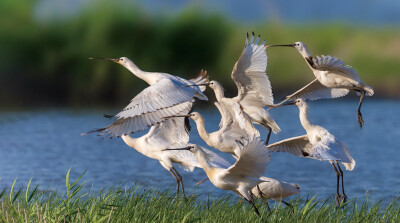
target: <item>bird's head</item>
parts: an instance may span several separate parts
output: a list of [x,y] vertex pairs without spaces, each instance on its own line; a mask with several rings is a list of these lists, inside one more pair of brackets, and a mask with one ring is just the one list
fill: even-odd
[[306,105],[306,101],[304,99],[300,98],[297,99],[293,102],[292,103],[296,105],[298,107],[304,107]]
[[296,48],[303,56],[309,56],[310,54],[307,47],[306,46],[303,42],[297,41],[299,42],[296,42],[292,44],[276,45],[270,45],[266,46],[266,48],[270,47],[283,46]]
[[213,80],[209,82],[208,85],[211,89],[215,90],[216,89],[220,89],[224,90],[223,89],[222,85],[218,82],[214,80]]
[[272,107],[267,110],[272,109],[278,107],[280,107],[290,105],[295,105],[300,108],[306,106],[307,106],[306,101],[304,99],[300,98],[299,98],[295,100],[287,103],[275,106],[270,106]]
[[189,118],[195,121],[201,118],[202,118],[201,114],[197,112],[193,112],[191,113],[190,113],[186,116]]
[[188,146],[181,148],[168,148],[161,150],[164,151],[179,150],[187,150],[194,153],[198,151],[201,148],[198,145],[194,144],[189,144]]
[[186,115],[178,115],[163,117],[163,119],[166,119],[180,117],[186,117],[191,119],[195,121],[202,118],[202,115],[200,113],[196,112],[191,112],[193,113],[190,113]]
[[129,58],[125,57],[121,57],[116,59],[110,58],[88,58],[91,59],[99,59],[112,61],[121,65],[125,67],[129,66],[128,65],[133,63]]

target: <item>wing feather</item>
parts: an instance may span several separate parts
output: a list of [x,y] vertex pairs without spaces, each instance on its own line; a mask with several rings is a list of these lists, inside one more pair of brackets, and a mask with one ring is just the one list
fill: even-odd
[[315,100],[332,98],[336,98],[344,96],[348,94],[350,90],[343,88],[330,88],[323,85],[316,79],[314,79],[314,80],[305,86],[294,93],[286,97],[287,98],[278,104],[282,104],[287,101],[291,101],[300,98],[307,100]]
[[273,96],[270,82],[266,74],[267,56],[265,49],[265,40],[259,44],[260,38],[259,36],[254,42],[254,32],[250,40],[247,36],[245,47],[239,59],[235,65],[231,76],[238,88],[238,98],[242,106],[253,106],[262,107],[273,104]]
[[270,155],[269,151],[261,140],[257,137],[250,137],[249,139],[238,143],[241,148],[241,153],[235,164],[228,168],[228,172],[229,174],[259,178],[264,174],[267,166],[270,161]]
[[299,136],[290,138],[271,144],[267,146],[270,152],[286,152],[299,157],[306,157],[310,155],[308,154],[311,154],[313,150],[313,146],[312,145],[309,141],[307,135],[301,135],[303,136]]
[[339,71],[339,73],[337,72],[336,73],[341,75],[345,77],[349,77],[354,80],[360,82],[361,82],[361,78],[355,70],[349,66],[344,64],[341,60],[336,58],[336,57],[321,55],[322,56],[317,56],[312,58],[313,63],[313,67],[316,69],[325,71]]
[[163,117],[174,115],[186,109],[190,108],[192,104],[191,100],[195,95],[197,91],[195,88],[187,87],[185,83],[181,83],[170,79],[164,79],[153,85],[148,87],[131,100],[131,103],[115,116],[118,119],[113,123],[105,128],[95,130],[87,133],[98,132],[104,132],[106,136],[115,137],[144,130],[151,126],[164,121]]

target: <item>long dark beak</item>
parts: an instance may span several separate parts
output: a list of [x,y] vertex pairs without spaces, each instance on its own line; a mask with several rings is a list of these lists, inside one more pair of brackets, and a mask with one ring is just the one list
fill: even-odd
[[283,46],[289,47],[293,47],[297,44],[286,44],[284,45],[270,45],[266,46],[266,48],[270,47]]
[[185,115],[181,115],[169,116],[163,117],[163,119],[166,119],[180,117],[188,117],[191,115],[189,114]]
[[293,102],[286,103],[284,104],[271,106],[271,107],[266,110],[268,110],[279,107],[290,105],[295,105],[295,104],[294,100]]
[[170,149],[168,148],[160,150],[162,151],[177,150],[189,150],[193,147],[190,146],[189,146],[182,148],[178,148]]
[[107,58],[88,58],[92,60],[92,59],[103,60],[107,60],[112,61],[118,63],[119,63],[119,59]]
[[202,84],[187,85],[181,87],[184,87],[197,86],[207,86],[211,83],[204,83]]

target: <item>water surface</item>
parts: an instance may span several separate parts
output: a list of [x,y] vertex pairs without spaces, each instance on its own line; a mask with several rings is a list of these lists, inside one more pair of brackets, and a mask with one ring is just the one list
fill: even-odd
[[[0,190],[11,186],[15,178],[17,178],[17,187],[25,186],[31,177],[33,184],[39,184],[42,189],[50,189],[64,191],[66,171],[72,167],[71,176],[74,180],[87,169],[84,179],[87,183],[85,188],[93,190],[120,185],[131,186],[135,183],[162,189],[167,188],[175,189],[175,181],[168,171],[162,168],[158,161],[147,158],[124,144],[121,139],[103,139],[95,135],[80,136],[82,132],[107,125],[110,121],[102,117],[102,113],[111,113],[107,110],[90,110],[51,109],[47,110],[19,112],[0,111]],[[359,128],[356,119],[357,98],[348,100],[329,100],[310,103],[310,121],[325,127],[338,138],[346,143],[357,165],[352,173],[345,171],[345,180],[346,192],[349,197],[364,197],[367,191],[374,200],[388,200],[400,192],[400,158],[399,154],[400,134],[400,101],[366,99],[363,106],[363,112],[365,123],[363,130]],[[282,153],[273,153],[271,162],[265,175],[285,181],[299,184],[303,194],[316,195],[323,199],[335,194],[336,177],[332,166],[327,162],[295,157]],[[299,121],[297,107],[289,106],[271,111],[282,130],[280,134],[272,135],[271,142],[306,134]],[[199,168],[192,173],[181,171],[187,192],[196,190],[196,194],[211,196],[227,193],[214,187],[208,182],[194,188],[195,183],[205,178],[205,173]],[[213,106],[206,110],[199,111],[206,116],[206,128],[210,131],[216,130],[220,119],[219,113]],[[191,142],[206,146],[193,127],[191,134]],[[267,135],[263,128],[259,128],[263,137]],[[229,155],[223,155],[232,161]]]

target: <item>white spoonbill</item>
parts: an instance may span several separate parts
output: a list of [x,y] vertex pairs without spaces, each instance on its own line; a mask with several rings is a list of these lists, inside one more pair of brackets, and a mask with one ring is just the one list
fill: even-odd
[[[342,179],[342,189],[343,201],[346,202],[347,198],[344,191],[343,173],[338,162],[340,160],[347,170],[352,171],[356,163],[350,154],[345,144],[337,139],[324,128],[320,126],[310,123],[308,116],[308,105],[303,99],[299,98],[293,102],[285,105],[295,104],[299,109],[299,115],[301,123],[307,134],[305,135],[289,138],[269,145],[268,148],[271,152],[288,152],[295,156],[315,159],[323,161],[329,161],[335,170],[337,177],[337,184],[336,199],[338,204],[340,203],[339,184],[340,176]],[[336,169],[335,162],[337,166]]]
[[297,194],[300,192],[300,187],[296,184],[291,184],[271,178],[267,177],[261,177],[260,179],[266,181],[259,184],[251,190],[257,199],[258,198],[262,199],[266,205],[269,211],[270,211],[270,209],[268,203],[268,199],[272,199],[276,201],[279,201],[285,204],[290,207],[291,207],[291,205],[283,200],[283,199],[292,195]]
[[[122,135],[122,138],[127,145],[135,149],[142,154],[150,158],[158,160],[163,167],[171,173],[176,180],[177,184],[176,193],[179,194],[179,187],[181,186],[183,194],[185,194],[182,178],[178,171],[174,168],[173,163],[177,164],[185,170],[192,172],[195,167],[201,168],[201,166],[192,152],[182,150],[178,151],[163,151],[163,149],[187,146],[189,139],[188,130],[183,117],[177,117],[175,118],[171,118],[151,127],[148,133],[143,136],[138,138],[134,138],[128,135]],[[213,152],[205,148],[201,148],[207,155],[208,160],[215,165],[215,161],[229,167],[229,162],[226,161]],[[189,112],[189,109],[180,112],[183,114]],[[187,104],[192,102],[183,102]]]
[[344,96],[348,94],[349,90],[354,90],[359,95],[361,95],[357,111],[357,118],[360,128],[362,127],[364,123],[360,109],[365,95],[370,96],[374,94],[373,88],[365,84],[355,70],[349,66],[345,65],[342,61],[334,57],[324,55],[312,57],[305,44],[301,42],[297,42],[293,44],[281,45],[270,45],[266,47],[282,46],[295,47],[303,57],[315,75],[316,79],[296,92],[288,96],[283,102],[290,100],[294,100],[298,98],[313,100],[329,98],[335,98]]
[[250,40],[248,34],[247,36],[244,50],[236,63],[235,64],[231,76],[238,88],[238,95],[233,98],[226,98],[222,87],[218,82],[212,81],[208,84],[214,91],[218,102],[227,101],[231,101],[240,104],[241,108],[251,117],[254,123],[259,124],[268,129],[268,135],[266,141],[267,145],[272,131],[276,133],[280,132],[280,129],[268,111],[264,109],[265,106],[269,106],[274,104],[273,96],[270,82],[266,74],[267,58],[265,47],[265,40],[259,44],[260,36],[255,40],[253,32]]
[[250,194],[251,189],[265,180],[260,179],[264,173],[270,160],[270,155],[263,142],[257,137],[251,137],[247,140],[237,141],[240,148],[240,155],[236,162],[227,169],[213,166],[206,158],[207,154],[200,146],[192,145],[178,150],[188,150],[194,153],[196,156],[203,169],[214,186],[224,190],[230,190],[242,197],[252,205],[255,212],[259,215],[258,210],[254,203],[254,201]]
[[122,57],[118,59],[100,58],[96,59],[104,59],[112,61],[122,65],[139,78],[147,82],[150,86],[145,89],[131,100],[130,104],[115,116],[116,120],[109,126],[89,132],[87,133],[99,132],[103,132],[102,135],[113,137],[117,137],[146,129],[151,126],[164,121],[163,117],[174,115],[188,109],[191,103],[184,103],[192,100],[195,97],[204,100],[208,100],[206,96],[202,93],[202,89],[196,86],[187,87],[187,85],[201,84],[207,79],[206,72],[200,72],[200,78],[193,79],[195,82],[165,73],[153,72],[145,72],[138,68],[131,60],[126,57]]
[[[196,124],[198,132],[201,138],[210,146],[219,150],[223,152],[232,154],[234,158],[238,158],[241,150],[240,147],[236,141],[241,139],[250,137],[254,135],[259,136],[259,131],[253,127],[251,120],[245,113],[240,110],[240,106],[236,103],[232,104],[231,108],[228,103],[221,102],[215,102],[216,107],[217,107],[221,114],[221,121],[219,126],[219,130],[211,133],[208,133],[205,128],[205,122],[204,118],[201,114],[197,112],[193,112],[183,116],[189,118],[193,120]],[[233,115],[238,113],[238,116]],[[180,117],[178,116],[171,116],[174,117]],[[239,124],[240,121],[243,124]]]

